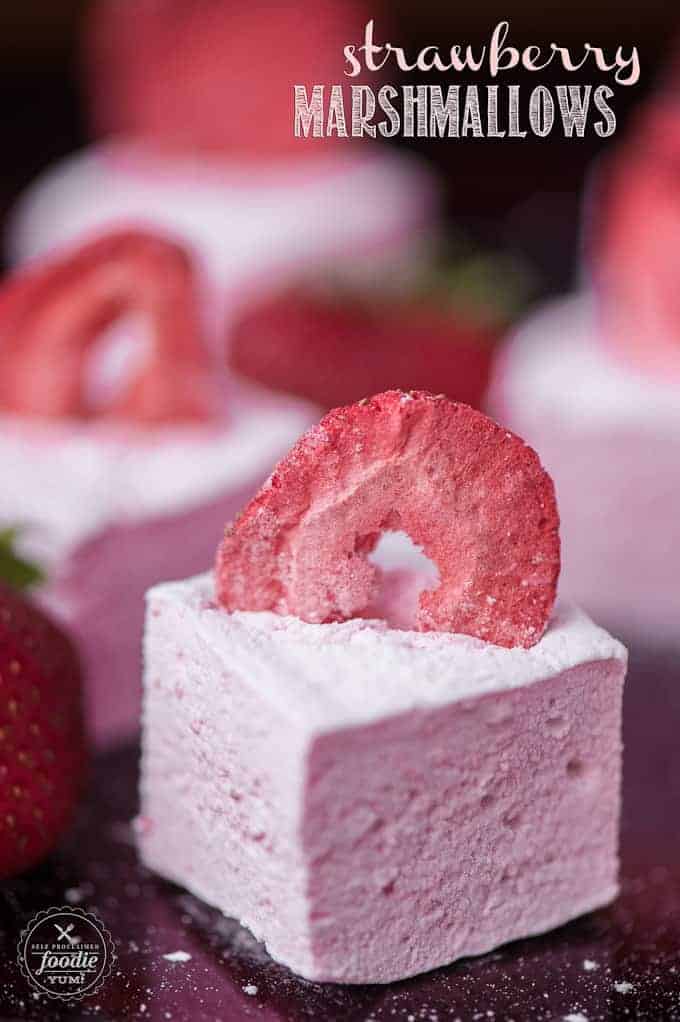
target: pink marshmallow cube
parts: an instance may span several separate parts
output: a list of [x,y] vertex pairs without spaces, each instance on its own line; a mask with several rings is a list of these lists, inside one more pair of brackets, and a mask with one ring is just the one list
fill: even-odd
[[266,164],[223,157],[172,157],[142,143],[119,141],[92,146],[47,169],[20,199],[10,218],[8,248],[11,262],[19,265],[125,224],[141,225],[178,240],[192,255],[201,272],[208,318],[222,331],[236,310],[268,287],[275,290],[301,275],[329,266],[349,278],[390,280],[419,270],[421,259],[436,237],[440,190],[425,164],[411,155],[378,146],[316,154],[306,148],[303,155]]
[[615,347],[604,337],[596,304],[588,293],[579,293],[547,303],[513,331],[496,362],[488,402],[489,412],[541,452],[541,460],[554,480],[560,511],[563,563],[559,592],[623,635],[647,644],[651,641],[677,647],[680,642],[680,408],[680,390],[676,379],[644,375],[618,358]]
[[337,624],[311,624],[270,613],[226,612],[215,605],[212,576],[158,586],[148,594],[139,847],[145,865],[244,923],[276,959],[308,979],[352,983],[390,982],[550,929],[611,901],[617,893],[621,763],[621,703],[626,664],[625,648],[571,605],[558,607],[545,637],[533,649],[505,649],[461,635],[400,630],[380,620],[357,619]]
[[129,424],[114,425],[104,420],[47,422],[14,416],[0,416],[0,465],[8,483],[0,494],[0,524],[21,527],[22,552],[41,566],[47,578],[36,596],[76,638],[85,668],[85,699],[88,728],[98,743],[109,743],[138,732],[141,700],[141,646],[144,618],[144,592],[156,582],[205,570],[211,563],[225,524],[261,484],[285,450],[316,418],[317,411],[305,403],[271,395],[255,387],[232,388],[225,418],[209,425],[142,428]]

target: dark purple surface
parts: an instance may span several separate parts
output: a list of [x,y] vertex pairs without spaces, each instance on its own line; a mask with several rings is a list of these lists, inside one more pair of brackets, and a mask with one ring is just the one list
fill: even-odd
[[[137,751],[132,746],[109,754],[95,762],[88,800],[63,851],[48,864],[5,889],[1,901],[0,1015],[1,1019],[148,1019],[181,1022],[249,1019],[324,1022],[455,1022],[543,1022],[581,1016],[591,1022],[614,1019],[680,1020],[680,654],[634,655],[626,694],[625,727],[626,748],[622,894],[614,905],[541,938],[518,942],[498,952],[391,986],[345,987],[307,983],[271,961],[249,934],[179,889],[154,878],[137,863],[128,822],[134,813]],[[33,996],[14,963],[19,930],[36,910],[69,901],[97,911],[116,940],[119,958],[111,979],[99,993],[68,1009]],[[189,952],[191,961],[172,965],[162,955],[178,950]]]

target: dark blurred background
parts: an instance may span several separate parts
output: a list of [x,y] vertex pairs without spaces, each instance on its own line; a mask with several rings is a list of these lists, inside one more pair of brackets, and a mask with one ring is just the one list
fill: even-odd
[[[604,143],[591,133],[585,139],[562,140],[554,133],[546,139],[507,140],[423,141],[411,143],[441,170],[446,189],[448,215],[481,242],[518,249],[540,267],[542,290],[560,289],[568,285],[577,240],[580,193],[590,163]],[[0,100],[4,139],[0,179],[0,213],[3,217],[15,196],[44,166],[87,141],[86,117],[79,89],[79,30],[90,0],[4,0],[0,6]],[[485,43],[498,20],[510,20],[512,40],[519,46],[553,41],[582,47],[585,41],[609,47],[638,45],[643,77],[636,87],[617,87],[614,102],[621,137],[631,110],[650,89],[672,45],[680,17],[677,4],[664,0],[614,4],[573,0],[568,4],[545,4],[532,0],[516,0],[503,4],[480,0],[466,4],[427,0],[403,0],[390,6],[390,40],[416,50],[427,44]],[[564,81],[563,72],[540,74],[540,82]],[[527,86],[537,84],[538,76],[524,74]],[[593,82],[592,70],[581,80]]]

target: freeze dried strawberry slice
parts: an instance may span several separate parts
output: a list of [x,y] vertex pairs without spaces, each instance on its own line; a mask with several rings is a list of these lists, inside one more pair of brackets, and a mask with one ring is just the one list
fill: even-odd
[[553,485],[533,449],[471,407],[423,392],[389,391],[364,402],[332,411],[296,444],[265,486],[227,530],[217,560],[218,601],[228,610],[269,610],[315,622],[344,620],[360,613],[376,595],[378,570],[366,559],[384,530],[405,531],[439,569],[440,585],[420,595],[417,628],[469,634],[503,646],[532,646],[542,637],[553,605],[560,565],[559,522]]
[[150,349],[141,369],[105,410],[107,416],[157,423],[207,419],[215,413],[215,383],[201,331],[193,270],[184,249],[155,235],[139,231],[119,231],[100,238],[63,257],[14,274],[0,292],[0,349],[4,366],[0,383],[0,407],[19,414],[47,417],[85,417],[94,413],[86,395],[85,376],[88,353],[103,331],[127,313],[140,314],[149,326]]
[[603,337],[614,353],[640,371],[666,378],[680,379],[680,296],[677,284],[676,255],[678,235],[680,231],[680,120],[677,107],[666,101],[657,100],[642,111],[629,139],[599,169],[592,204],[592,223],[587,237],[590,261],[598,295]]
[[[299,153],[301,139],[295,137],[292,126],[292,97],[295,84],[305,85],[310,95],[313,85],[343,82],[343,48],[370,18],[380,17],[380,8],[363,0],[316,0],[313,11],[297,0],[251,0],[246,4],[225,0],[100,0],[92,6],[92,16],[86,37],[85,61],[95,134],[137,136],[158,146],[181,152],[237,153],[250,159],[270,159]],[[343,144],[335,138],[309,140],[314,147]],[[351,107],[350,87],[344,86],[346,104]],[[367,81],[366,75],[352,81]]]

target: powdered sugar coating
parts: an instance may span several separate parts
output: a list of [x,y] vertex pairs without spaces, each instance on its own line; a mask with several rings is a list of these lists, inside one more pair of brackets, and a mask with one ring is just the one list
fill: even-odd
[[[536,311],[511,334],[496,365],[489,406],[494,414],[506,414],[515,428],[527,429],[532,418],[547,414],[555,421],[582,426],[586,430],[608,428],[659,429],[677,431],[680,419],[677,381],[646,376],[630,368],[603,339],[596,301],[590,292],[584,291],[550,301]],[[535,433],[530,433],[530,441],[535,443]]]
[[238,492],[264,476],[286,443],[301,433],[316,416],[312,406],[249,386],[229,384],[225,392],[228,417],[203,425],[165,425],[152,428],[94,420],[39,421],[18,416],[0,416],[0,463],[12,485],[4,488],[0,497],[0,519],[22,525],[21,543],[23,551],[50,571],[83,544],[114,525],[140,523],[150,516],[168,516],[186,512],[227,492]]
[[543,638],[530,649],[508,649],[465,635],[437,632],[426,633],[392,628],[383,620],[359,618],[343,622],[318,624],[268,612],[235,612],[227,615],[215,602],[214,578],[209,574],[152,588],[147,597],[148,608],[162,613],[168,604],[186,619],[187,628],[199,629],[201,641],[238,671],[243,657],[244,678],[293,723],[312,733],[378,720],[385,716],[521,687],[589,661],[616,659],[625,662],[627,655],[624,646],[572,604],[557,604]]
[[554,600],[560,563],[557,508],[552,483],[532,449],[480,413],[464,405],[423,392],[392,391],[332,412],[298,442],[234,525],[228,528],[217,561],[218,601],[229,610],[270,610],[315,622],[344,620],[359,614],[374,598],[379,575],[367,558],[384,530],[404,530],[439,568],[440,585],[421,594],[416,626],[420,629],[467,633],[504,646],[533,646],[543,634]]

